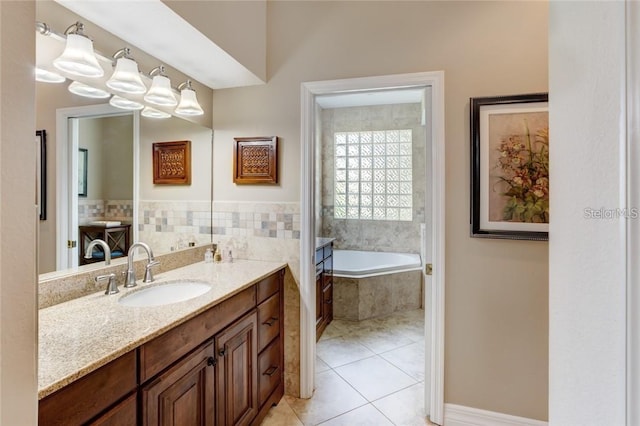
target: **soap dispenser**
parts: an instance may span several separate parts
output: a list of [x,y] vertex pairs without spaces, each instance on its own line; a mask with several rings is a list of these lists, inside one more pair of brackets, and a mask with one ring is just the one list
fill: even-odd
[[213,259],[215,263],[219,263],[222,262],[222,256],[218,247],[216,247],[216,250],[213,256]]
[[213,263],[213,259],[214,257],[213,252],[211,248],[207,248],[205,252],[204,258],[204,262],[207,263]]

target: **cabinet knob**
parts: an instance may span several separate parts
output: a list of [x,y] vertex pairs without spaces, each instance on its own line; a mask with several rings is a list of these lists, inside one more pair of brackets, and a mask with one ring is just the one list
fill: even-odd
[[224,357],[226,354],[226,348],[223,347],[223,348],[219,350],[218,354],[220,355],[218,356]]
[[213,357],[209,357],[207,360],[207,365],[210,366],[215,366],[216,364],[216,359]]

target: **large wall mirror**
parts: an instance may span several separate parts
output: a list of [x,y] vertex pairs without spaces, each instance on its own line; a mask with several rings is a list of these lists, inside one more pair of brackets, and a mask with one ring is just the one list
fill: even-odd
[[[61,84],[36,83],[36,128],[47,130],[47,219],[40,222],[38,244],[38,262],[40,275],[86,268],[80,252],[85,232],[94,231],[88,238],[96,238],[100,225],[105,225],[103,231],[112,234],[114,239],[120,238],[116,229],[128,232],[129,242],[142,241],[150,244],[156,254],[187,247],[189,243],[202,244],[211,242],[212,129],[204,125],[173,116],[166,119],[145,118],[137,112],[120,110],[110,106],[104,101],[80,97],[68,92],[69,80]],[[178,141],[191,140],[191,183],[187,185],[154,185],[152,144],[156,142]],[[64,21],[69,25],[79,18],[55,2],[46,1],[37,3],[37,20],[55,26],[57,31],[64,31]],[[98,251],[89,263],[102,261]],[[94,33],[98,31],[93,25],[84,20]]]

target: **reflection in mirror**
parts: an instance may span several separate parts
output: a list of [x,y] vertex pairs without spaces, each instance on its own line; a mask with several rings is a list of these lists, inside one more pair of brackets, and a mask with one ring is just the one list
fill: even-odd
[[[75,266],[80,264],[78,231],[80,226],[97,221],[131,223],[130,242],[141,241],[149,243],[157,255],[192,244],[211,243],[211,229],[212,129],[175,117],[160,119],[141,117],[138,112],[101,119],[97,119],[102,132],[92,143],[88,138],[78,136],[75,149],[62,152],[57,140],[61,133],[57,123],[57,114],[69,108],[97,108],[96,104],[107,105],[107,101],[81,97],[68,91],[70,80],[57,84],[36,82],[36,129],[46,129],[49,154],[47,160],[47,220],[40,221],[38,240],[38,264],[40,274],[56,271],[63,274],[91,266]],[[192,185],[153,185],[152,143],[190,139],[192,150]],[[51,23],[59,30],[65,23],[74,22],[79,18],[54,2],[38,2],[36,13],[37,20]],[[78,197],[78,148],[87,148],[87,197]],[[116,136],[115,129],[124,125],[116,120],[129,118],[130,133],[138,143],[128,148],[126,154],[113,144],[126,137]],[[103,44],[111,40],[109,34],[84,19]],[[198,89],[198,99],[210,104],[211,92],[200,85]],[[158,61],[139,51],[136,56],[148,62],[145,67],[155,66]],[[75,213],[58,217],[59,203],[70,205],[67,211]],[[59,235],[60,223],[66,223],[66,227],[75,231],[67,236]],[[67,250],[67,240],[76,241],[76,248]],[[63,126],[67,128],[75,118],[70,116]],[[92,261],[99,261],[100,253],[96,253]],[[63,190],[62,179],[66,180],[67,188]],[[68,259],[61,263],[61,253]],[[95,206],[104,205],[103,212]],[[74,145],[67,140],[65,146]],[[134,154],[138,150],[136,162]],[[91,142],[92,146],[82,145]]]
[[134,193],[133,195],[134,182],[133,115],[129,113],[119,116],[93,117],[74,119],[78,121],[77,127],[78,131],[78,199],[77,218],[78,227],[77,244],[79,265],[103,261],[105,255],[101,246],[96,246],[93,250],[91,258],[85,259],[85,248],[94,239],[101,239],[109,245],[112,259],[126,256],[132,236],[131,226],[134,222],[133,211]]

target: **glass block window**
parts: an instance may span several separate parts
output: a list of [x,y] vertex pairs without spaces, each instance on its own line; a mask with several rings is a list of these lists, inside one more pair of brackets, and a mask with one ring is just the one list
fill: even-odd
[[334,134],[335,157],[334,178],[334,217],[338,219],[352,219],[412,221],[412,130],[402,130],[371,131],[359,132],[338,132]]

